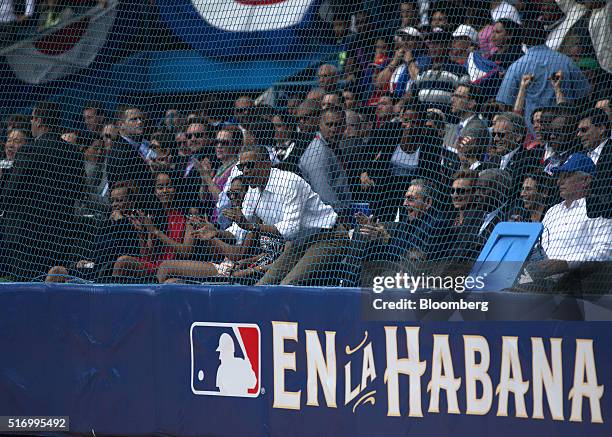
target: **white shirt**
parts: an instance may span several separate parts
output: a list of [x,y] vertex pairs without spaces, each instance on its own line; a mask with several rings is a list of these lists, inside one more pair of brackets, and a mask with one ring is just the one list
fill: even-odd
[[568,209],[564,201],[552,207],[545,215],[543,219],[544,230],[542,237],[542,246],[549,259],[558,259],[567,261],[571,267],[586,261],[607,261],[612,260],[612,219],[598,218],[588,218],[586,210],[586,199],[582,198],[573,202]]
[[251,222],[256,214],[265,224],[275,226],[285,240],[299,240],[315,234],[321,230],[333,228],[338,216],[331,206],[324,204],[319,197],[305,180],[293,173],[271,168],[270,176],[265,188],[261,191],[257,188],[249,188],[244,200],[242,210],[245,217]]
[[235,237],[236,241],[236,245],[242,245],[246,236],[248,232],[245,230],[239,227],[236,223],[232,223],[232,225],[227,228],[226,231],[231,233]]
[[517,147],[517,148],[503,156],[501,159],[499,168],[502,170],[505,170],[508,164],[511,160],[513,156],[517,153],[520,148],[521,147]]
[[588,153],[589,158],[591,158],[594,164],[598,164],[597,163],[602,152],[603,148],[607,141],[608,140],[604,140],[599,146]]

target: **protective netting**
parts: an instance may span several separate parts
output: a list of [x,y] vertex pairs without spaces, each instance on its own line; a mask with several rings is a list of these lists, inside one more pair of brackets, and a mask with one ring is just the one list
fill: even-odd
[[227,282],[252,284],[371,285],[375,278],[400,273],[466,276],[498,222],[543,222],[544,229],[517,286],[539,291],[607,292],[610,288],[612,248],[611,145],[612,2],[561,0],[520,1],[166,0],[1,0],[0,5],[2,72],[3,159],[0,170],[1,270],[5,280],[31,280],[115,282]]

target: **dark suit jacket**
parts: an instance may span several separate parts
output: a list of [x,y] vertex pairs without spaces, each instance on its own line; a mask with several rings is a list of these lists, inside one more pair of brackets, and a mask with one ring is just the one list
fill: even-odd
[[138,151],[134,147],[121,137],[114,142],[109,155],[107,165],[107,173],[109,184],[111,188],[119,182],[133,181],[138,189],[138,194],[135,199],[139,208],[151,211],[158,208],[154,192],[154,179],[148,164]]
[[10,177],[6,182],[1,195],[0,203],[5,212],[4,223],[5,250],[9,273],[21,280],[30,280],[47,272],[50,267],[63,262],[69,258],[73,247],[73,239],[76,233],[75,203],[84,196],[84,179],[83,156],[75,147],[63,141],[57,134],[47,133],[37,138],[33,144],[25,145],[18,150]]
[[605,218],[612,218],[612,191],[610,187],[612,179],[612,140],[608,139],[605,144],[596,166],[598,171],[591,184],[591,193],[586,199],[587,216],[593,218],[601,216]]

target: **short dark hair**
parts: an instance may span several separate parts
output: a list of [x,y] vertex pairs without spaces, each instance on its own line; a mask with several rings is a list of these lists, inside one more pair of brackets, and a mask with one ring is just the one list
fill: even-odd
[[44,126],[52,131],[56,132],[60,130],[62,118],[61,114],[61,110],[59,104],[55,102],[45,101],[37,103],[33,111],[33,116],[40,119],[40,124]]
[[553,192],[554,187],[555,183],[555,178],[540,170],[533,170],[525,174],[522,180],[525,181],[525,179],[529,178],[533,179],[536,183],[538,191],[546,190],[549,193]]
[[264,162],[271,162],[270,157],[268,150],[265,146],[258,144],[248,144],[243,146],[240,150],[240,154],[251,152],[255,153],[259,161]]
[[83,110],[91,109],[95,109],[98,113],[102,114],[103,110],[103,106],[101,102],[99,101],[98,101],[93,100],[89,101],[84,105]]
[[599,108],[593,108],[584,112],[579,118],[581,120],[590,119],[592,124],[596,126],[604,126],[606,132],[610,127],[610,123],[607,114],[603,109]]

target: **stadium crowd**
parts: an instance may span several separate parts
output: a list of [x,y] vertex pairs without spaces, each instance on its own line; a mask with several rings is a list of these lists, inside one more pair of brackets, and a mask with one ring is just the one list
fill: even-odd
[[[544,289],[579,291],[584,278],[611,273],[612,250],[611,147],[612,107],[612,3],[603,1],[544,0],[531,2],[507,1],[399,1],[395,10],[398,26],[391,34],[376,29],[377,18],[341,2],[332,2],[332,31],[339,50],[337,59],[318,68],[315,88],[290,95],[278,108],[257,103],[246,93],[234,101],[232,115],[226,118],[210,101],[187,113],[171,105],[157,124],[138,103],[123,105],[111,117],[100,102],[90,102],[82,109],[83,129],[65,130],[59,105],[40,101],[29,116],[15,114],[6,121],[5,155],[0,168],[1,251],[3,275],[16,280],[44,279],[63,282],[73,277],[102,282],[163,282],[206,281],[251,284],[365,285],[373,275],[429,269],[466,273],[497,223],[504,221],[543,222],[544,234],[528,265],[529,275]],[[95,234],[85,249],[78,251],[77,216],[98,216]]]

